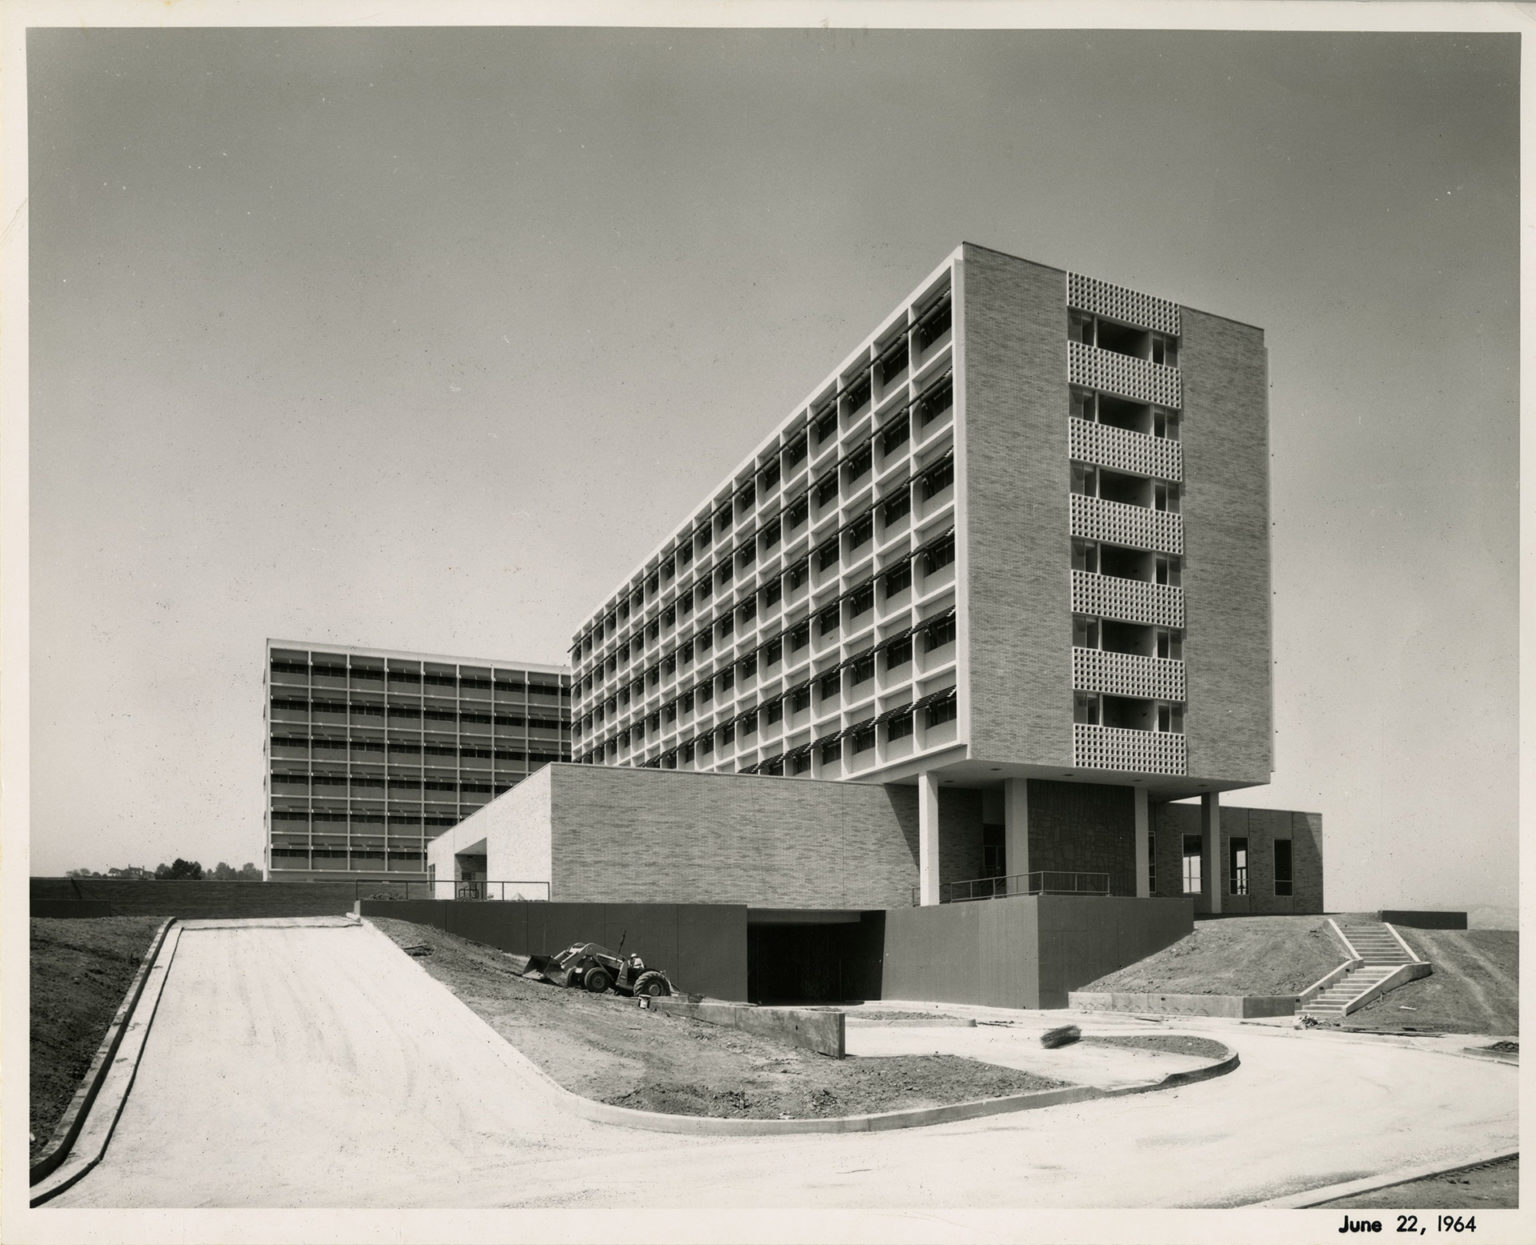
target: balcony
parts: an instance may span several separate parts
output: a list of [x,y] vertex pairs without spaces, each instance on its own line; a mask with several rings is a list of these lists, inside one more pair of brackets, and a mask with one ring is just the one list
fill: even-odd
[[1182,384],[1179,369],[1069,339],[1068,344],[1068,382],[1137,401],[1177,408],[1182,407]]
[[1149,731],[1073,723],[1073,765],[1079,768],[1109,770],[1127,773],[1184,776],[1187,771],[1185,737],[1182,733]]
[[1169,481],[1180,481],[1182,477],[1182,448],[1179,442],[1073,417],[1069,419],[1069,456],[1076,461]]
[[1182,517],[1177,513],[1121,503],[1074,493],[1070,495],[1070,528],[1072,536],[1149,551],[1176,554],[1183,554]]
[[1151,700],[1181,701],[1185,699],[1185,669],[1183,661],[1081,647],[1073,647],[1073,689]]
[[1132,623],[1177,628],[1184,627],[1184,597],[1182,588],[1081,571],[1073,570],[1071,574],[1071,612]]

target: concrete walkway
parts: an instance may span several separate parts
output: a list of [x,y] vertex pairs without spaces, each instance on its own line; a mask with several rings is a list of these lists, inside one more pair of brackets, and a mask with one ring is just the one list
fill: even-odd
[[[1239,1049],[1243,1065],[1230,1075],[1173,1090],[900,1132],[718,1139],[658,1134],[578,1120],[496,1033],[385,940],[366,928],[194,928],[184,932],[134,1088],[102,1165],[48,1207],[775,1207],[932,1208],[1224,1206],[1250,1203],[1353,1178],[1516,1148],[1516,1068],[1437,1054],[1466,1043],[1411,1043],[1182,1017],[1167,1030],[1210,1035]],[[1092,1034],[1159,1031],[1131,1017],[954,1009],[1012,1026],[905,1030],[929,1050],[941,1034],[1006,1061],[1037,1042],[1039,1030],[1071,1020]],[[861,1026],[848,1030],[851,1043],[906,1040]]]

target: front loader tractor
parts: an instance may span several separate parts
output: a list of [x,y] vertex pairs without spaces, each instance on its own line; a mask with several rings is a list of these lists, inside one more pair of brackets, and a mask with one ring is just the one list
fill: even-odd
[[622,995],[657,997],[673,994],[673,988],[665,972],[647,968],[638,953],[622,954],[623,939],[618,953],[593,942],[577,942],[555,956],[531,956],[523,975],[540,977],[558,986],[584,986],[588,991],[601,994],[611,988]]

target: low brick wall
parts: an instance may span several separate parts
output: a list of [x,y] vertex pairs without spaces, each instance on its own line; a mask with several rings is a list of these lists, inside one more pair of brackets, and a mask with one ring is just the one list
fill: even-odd
[[1070,992],[1069,1007],[1074,1010],[1097,1011],[1120,1011],[1236,1018],[1252,1018],[1294,1015],[1297,1002],[1296,996],[1246,996],[1155,994],[1114,992]]
[[821,1054],[840,1059],[846,1055],[845,1016],[842,1011],[760,1007],[713,1001],[694,1003],[675,997],[664,997],[652,1000],[651,1006],[657,1010],[712,1024],[735,1028],[758,1036],[807,1048]]

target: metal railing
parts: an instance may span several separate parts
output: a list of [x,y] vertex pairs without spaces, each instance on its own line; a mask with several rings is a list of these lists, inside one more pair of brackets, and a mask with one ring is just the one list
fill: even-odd
[[[1061,894],[1105,896],[1110,895],[1109,874],[1100,872],[1037,871],[1028,873],[941,883],[939,903],[965,902],[1014,896]],[[912,906],[920,905],[919,887],[912,887]]]
[[442,880],[358,880],[354,884],[355,899],[403,900],[408,899],[449,899],[502,902],[530,901],[543,902],[550,900],[550,882],[537,880],[490,880],[486,881]]

